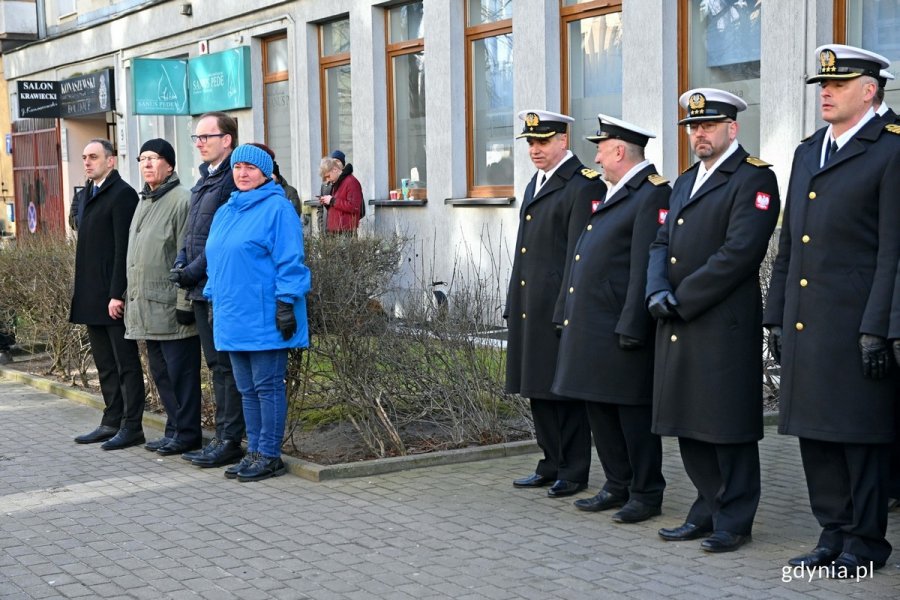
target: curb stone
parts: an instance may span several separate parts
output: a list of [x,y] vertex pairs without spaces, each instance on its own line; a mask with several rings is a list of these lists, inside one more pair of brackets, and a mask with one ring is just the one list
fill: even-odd
[[[540,452],[534,439],[491,445],[380,459],[323,465],[285,455],[283,459],[290,473],[314,482],[371,476],[419,468],[530,454]],[[101,396],[48,379],[0,365],[0,378],[24,384],[41,391],[100,410],[106,407]],[[143,424],[152,430],[165,431],[165,416],[144,412]],[[204,443],[212,439],[214,432],[203,431]]]

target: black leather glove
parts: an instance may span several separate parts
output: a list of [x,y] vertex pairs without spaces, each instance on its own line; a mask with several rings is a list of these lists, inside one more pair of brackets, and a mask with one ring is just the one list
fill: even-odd
[[671,319],[678,316],[673,307],[678,306],[678,301],[671,292],[663,290],[653,293],[648,300],[647,308],[650,314],[656,319]]
[[563,326],[556,324],[554,324],[554,326],[555,334],[557,338],[561,338],[561,335],[563,330]]
[[184,271],[183,267],[176,267],[170,270],[168,278],[175,286],[175,287],[180,288],[184,287]]
[[634,350],[642,348],[644,345],[642,341],[636,338],[631,337],[620,333],[618,344],[620,349],[625,350]]
[[878,336],[867,334],[861,334],[858,342],[862,358],[863,372],[864,376],[869,379],[881,379],[887,376],[889,366],[890,356],[887,339]]
[[782,349],[782,341],[783,331],[781,326],[771,326],[769,329],[768,342],[769,348],[776,363],[780,365],[781,363]]
[[293,305],[282,301],[277,301],[276,318],[276,325],[284,340],[290,340],[297,331],[297,322],[294,313],[294,309]]
[[900,339],[893,341],[893,351],[895,360],[900,367]]
[[176,309],[176,320],[178,324],[183,325],[190,325],[195,323],[195,316],[193,310],[186,310]]

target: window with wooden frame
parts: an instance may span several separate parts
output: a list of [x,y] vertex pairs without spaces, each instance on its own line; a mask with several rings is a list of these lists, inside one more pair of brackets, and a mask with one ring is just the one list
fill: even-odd
[[289,59],[287,36],[283,33],[262,40],[262,61],[263,65],[265,142],[273,151],[279,164],[280,173],[289,183],[293,181],[291,147],[289,73],[288,69]]
[[[760,145],[760,53],[763,0],[678,0],[679,62],[679,93],[698,87],[710,87],[725,90],[743,99],[748,105],[747,110],[738,114],[739,131],[738,142],[752,155],[758,156]],[[687,135],[679,137],[679,167],[684,170],[694,162]],[[684,110],[680,108],[680,116],[684,116]]]
[[[885,1],[881,0],[834,0],[834,25],[833,38],[836,43],[841,43],[863,48],[882,55],[891,61],[892,67],[888,71],[896,77],[898,74],[896,65],[900,60],[900,0]],[[900,109],[900,78],[886,81],[884,101],[895,113]]]
[[341,150],[345,154],[347,163],[352,161],[352,111],[351,86],[350,29],[349,18],[321,24],[319,28],[320,81],[322,133],[322,142],[323,154],[328,155],[335,150]]
[[478,198],[511,197],[513,193],[513,145],[514,141],[513,74],[512,0],[465,0],[466,78],[467,185],[469,196]]
[[[601,113],[616,117],[622,117],[622,1],[596,0],[561,0],[562,56],[562,106],[568,115],[575,119],[571,131],[593,133],[598,127],[597,115]],[[584,139],[584,135],[569,135],[571,150],[586,164],[591,164],[596,153],[596,145]]]
[[388,36],[386,68],[387,74],[389,183],[391,190],[403,190],[402,181],[407,179],[408,199],[426,199],[427,179],[424,69],[425,65],[425,50],[423,26],[423,4],[422,0],[389,8],[385,13]]

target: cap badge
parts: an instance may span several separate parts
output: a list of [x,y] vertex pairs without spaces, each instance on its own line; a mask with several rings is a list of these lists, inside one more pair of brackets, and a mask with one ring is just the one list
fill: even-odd
[[533,128],[537,127],[540,123],[540,119],[536,113],[527,113],[525,120],[526,127]]
[[690,114],[694,115],[699,114],[703,114],[705,110],[706,102],[705,96],[701,93],[696,93],[690,96],[689,102]]
[[835,62],[836,64],[836,55],[831,49],[825,49],[820,52],[819,59],[822,73],[836,72]]

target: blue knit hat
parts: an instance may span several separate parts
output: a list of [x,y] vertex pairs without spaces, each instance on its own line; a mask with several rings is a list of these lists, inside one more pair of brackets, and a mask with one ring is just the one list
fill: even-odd
[[263,174],[267,178],[271,177],[273,169],[273,161],[270,155],[260,148],[249,144],[242,144],[235,149],[231,155],[230,164],[232,168],[238,163],[247,163],[256,166]]

